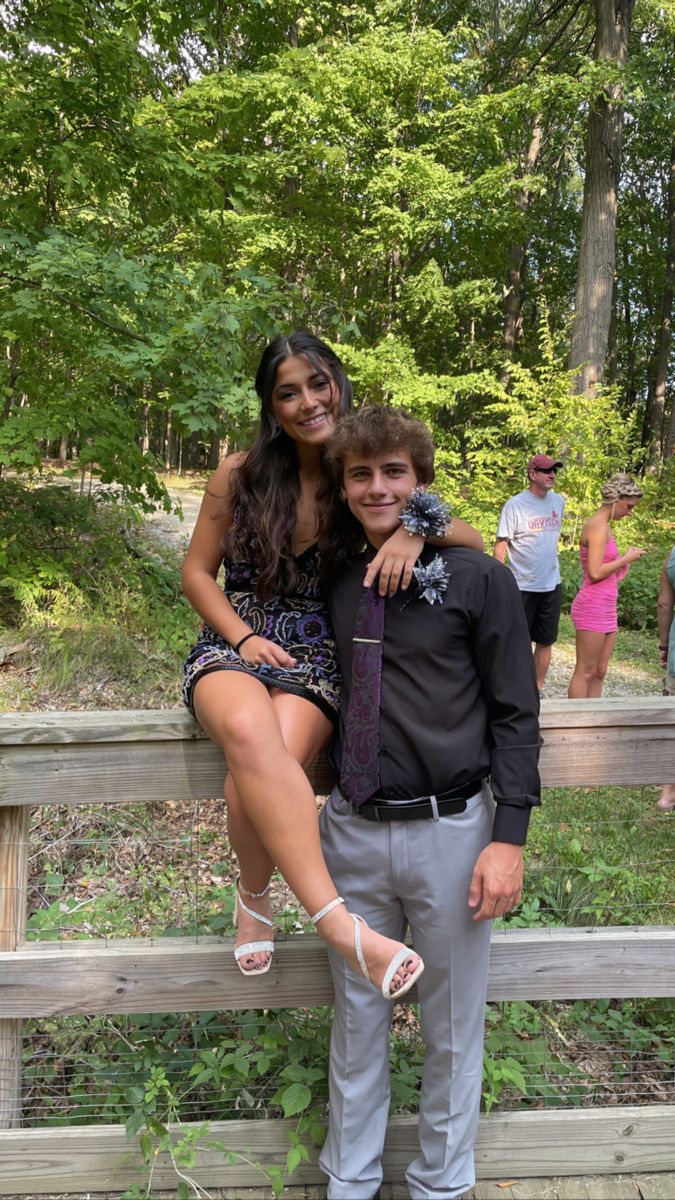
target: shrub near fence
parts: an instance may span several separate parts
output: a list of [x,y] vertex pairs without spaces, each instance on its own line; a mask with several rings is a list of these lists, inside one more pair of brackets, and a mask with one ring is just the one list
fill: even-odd
[[[223,759],[185,714],[166,711],[129,713],[16,714],[0,718],[0,931],[0,1122],[0,1194],[124,1189],[138,1182],[139,1151],[119,1126],[21,1129],[21,1048],[23,1019],[75,1014],[221,1013],[331,1004],[332,992],[324,947],[315,937],[293,936],[279,945],[271,973],[250,982],[235,969],[228,940],[195,938],[44,943],[25,941],[29,809],[35,805],[178,801],[222,794]],[[669,927],[595,927],[590,928],[502,929],[493,934],[489,999],[523,1001],[583,999],[675,996],[675,931]],[[482,1118],[477,1145],[478,1171],[483,1176],[673,1169],[675,1163],[672,1135],[675,1105],[657,1104],[490,1113]],[[544,703],[542,777],[548,787],[656,784],[675,777],[675,700],[649,699]],[[209,1136],[225,1146],[234,1163],[218,1148],[197,1149],[192,1175],[204,1186],[259,1184],[260,1173],[244,1159],[276,1167],[284,1164],[294,1121],[211,1121]],[[387,1179],[400,1179],[415,1142],[415,1117],[394,1117],[391,1124],[386,1160]],[[175,1186],[175,1170],[166,1153],[154,1165],[153,1186]],[[293,1181],[312,1182],[321,1179],[314,1162],[302,1164]],[[325,763],[318,763],[313,776],[318,791],[329,786]]]

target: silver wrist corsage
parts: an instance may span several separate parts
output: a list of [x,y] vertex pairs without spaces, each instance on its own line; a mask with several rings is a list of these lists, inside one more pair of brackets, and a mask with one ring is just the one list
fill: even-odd
[[426,539],[431,536],[440,537],[444,534],[446,527],[451,520],[450,509],[436,495],[420,488],[416,488],[411,494],[400,515],[400,519],[409,536],[419,535]]

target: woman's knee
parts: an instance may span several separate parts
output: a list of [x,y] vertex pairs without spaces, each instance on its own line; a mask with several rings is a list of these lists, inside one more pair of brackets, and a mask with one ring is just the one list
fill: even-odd
[[262,712],[258,705],[229,706],[217,708],[197,707],[197,715],[200,723],[209,736],[224,752],[231,767],[235,762],[252,767],[259,757],[269,757],[270,753],[277,753],[277,749],[283,750],[278,724],[271,713]]
[[591,682],[596,676],[596,670],[598,663],[594,660],[583,660],[578,662],[576,668],[576,673],[587,683]]

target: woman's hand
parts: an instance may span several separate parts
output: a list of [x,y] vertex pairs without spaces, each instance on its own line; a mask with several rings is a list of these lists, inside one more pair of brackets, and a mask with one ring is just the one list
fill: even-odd
[[403,590],[407,589],[412,579],[413,569],[425,545],[425,539],[420,535],[410,535],[402,526],[388,538],[369,565],[364,580],[364,587],[370,587],[379,574],[378,592],[382,596],[393,596],[399,588]]
[[623,556],[625,563],[628,565],[642,557],[646,552],[646,550],[638,547],[631,547]]
[[255,635],[255,636],[247,638],[239,653],[242,660],[252,665],[266,664],[272,666],[293,668],[297,665],[296,660],[279,645],[263,637]]

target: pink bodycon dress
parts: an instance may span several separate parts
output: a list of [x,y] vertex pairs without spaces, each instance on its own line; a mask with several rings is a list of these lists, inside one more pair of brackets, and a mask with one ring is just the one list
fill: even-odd
[[[617,612],[618,582],[627,574],[628,566],[624,567],[605,578],[596,582],[591,581],[588,574],[588,547],[580,544],[580,558],[583,574],[583,581],[571,608],[572,620],[576,630],[610,633],[618,630]],[[604,553],[603,563],[614,561],[619,557],[618,550],[615,540],[610,533]]]

